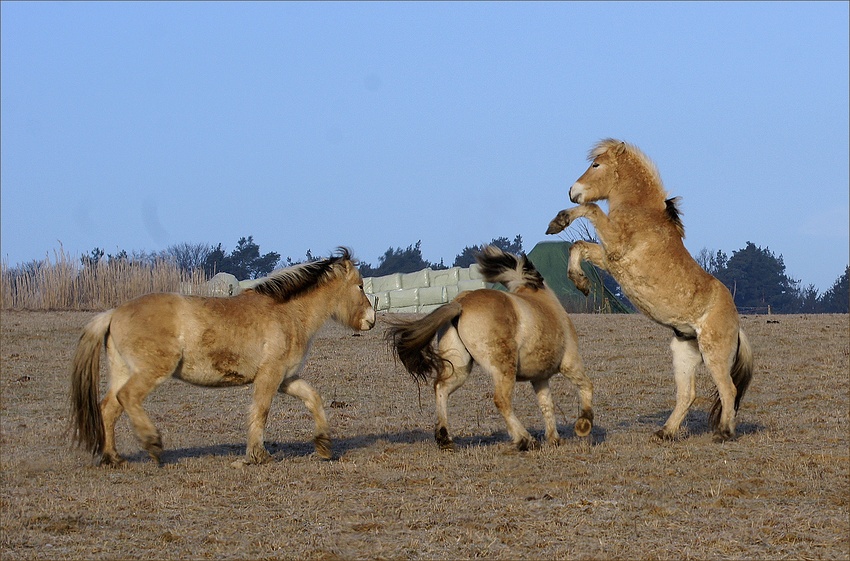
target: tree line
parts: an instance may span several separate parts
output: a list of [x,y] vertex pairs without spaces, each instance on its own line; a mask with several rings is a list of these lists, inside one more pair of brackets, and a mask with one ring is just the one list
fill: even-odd
[[[728,287],[738,308],[750,313],[847,313],[850,306],[849,265],[830,288],[820,294],[813,284],[802,286],[801,281],[787,274],[782,256],[748,241],[745,246],[729,255],[723,252],[703,248],[694,257],[699,264]],[[179,243],[157,253],[119,251],[116,255],[106,254],[100,247],[81,257],[82,266],[95,269],[100,262],[139,262],[149,264],[159,261],[169,261],[189,275],[202,270],[207,279],[220,272],[230,273],[241,280],[261,278],[278,268],[319,259],[308,250],[303,259],[294,260],[289,257],[283,260],[278,252],[262,253],[252,236],[240,237],[234,248],[229,252],[221,245]],[[362,261],[358,266],[363,277],[415,272],[425,268],[448,269],[444,261],[430,262],[421,255],[421,240],[404,248],[391,246],[379,257],[376,266]],[[475,262],[475,254],[481,250],[480,244],[463,247],[450,266],[467,267]],[[489,243],[511,253],[524,253],[522,238],[518,235],[511,239],[504,237],[495,238]],[[626,305],[630,305],[614,279],[602,272],[606,287]],[[22,274],[39,267],[39,262],[35,261],[8,272]]]

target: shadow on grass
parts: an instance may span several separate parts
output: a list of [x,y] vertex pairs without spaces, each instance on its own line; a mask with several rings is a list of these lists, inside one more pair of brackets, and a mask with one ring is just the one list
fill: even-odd
[[[616,425],[617,429],[633,430],[637,431],[644,430],[653,433],[662,427],[672,412],[672,408],[647,415],[640,415],[633,419],[620,422]],[[708,411],[690,410],[682,423],[679,438],[684,438],[706,434],[710,434],[714,432],[709,422],[709,416]],[[738,437],[746,435],[759,433],[765,429],[764,425],[754,422],[739,422],[736,427],[736,432]]]
[[[332,441],[333,460],[336,460],[350,451],[367,448],[379,442],[394,444],[409,444],[421,442],[431,442],[437,448],[433,432],[421,429],[381,433],[336,439]],[[237,459],[245,454],[246,447],[245,443],[221,443],[204,446],[165,449],[160,457],[162,465],[175,464],[183,460],[210,456],[217,457],[233,457]],[[270,441],[264,444],[276,462],[290,458],[311,456],[315,450],[312,440],[286,442]],[[457,449],[497,446],[510,443],[510,438],[505,430],[485,435],[459,436],[454,438]],[[584,438],[592,445],[600,444],[606,440],[607,430],[599,426],[594,426],[590,435]],[[129,463],[141,463],[150,461],[148,454],[142,450],[124,456]],[[559,426],[559,432],[566,442],[581,441],[582,437],[577,437],[571,427]],[[543,431],[529,431],[539,442],[543,442]]]

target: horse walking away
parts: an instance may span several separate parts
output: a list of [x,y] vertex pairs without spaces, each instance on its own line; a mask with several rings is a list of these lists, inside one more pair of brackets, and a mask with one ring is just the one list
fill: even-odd
[[[583,437],[591,433],[593,417],[591,404],[593,384],[586,374],[578,352],[577,334],[572,323],[558,299],[526,256],[509,254],[494,246],[488,246],[476,257],[486,281],[506,285],[508,292],[487,288],[461,292],[452,302],[442,306],[423,318],[414,320],[390,319],[386,337],[396,356],[414,378],[426,380],[430,374],[436,373],[434,384],[437,418],[435,437],[441,448],[453,449],[454,445],[448,430],[447,407],[448,397],[466,381],[475,361],[492,376],[495,388],[493,401],[505,420],[511,440],[521,451],[536,447],[537,443],[515,415],[512,406],[512,394],[516,381],[529,381],[534,388],[545,423],[545,440],[554,445],[561,442],[557,429],[549,379],[557,373],[563,374],[578,387],[580,399],[580,415],[575,424],[575,435]],[[431,341],[437,336],[436,347]]]
[[[357,330],[370,330],[375,324],[375,311],[364,292],[362,280],[348,249],[340,247],[332,257],[283,269],[238,295],[230,298],[187,296],[171,293],[147,294],[96,316],[84,327],[73,362],[71,392],[71,429],[73,440],[100,459],[100,465],[119,465],[125,462],[116,449],[114,431],[117,418],[126,410],[140,444],[158,464],[163,447],[160,433],[142,407],[142,402],[154,388],[171,376],[198,386],[217,387],[253,385],[253,401],[250,409],[246,458],[237,463],[257,464],[271,461],[263,436],[271,403],[276,390],[301,399],[314,418],[316,454],[323,458],[331,458],[329,428],[320,395],[299,375],[314,335],[329,318]],[[104,399],[98,405],[101,350],[105,344],[109,367],[109,385]]]
[[[583,293],[588,294],[588,281],[579,266],[584,259],[611,274],[634,305],[653,320],[672,329],[674,334],[671,345],[677,390],[675,407],[665,423],[654,435],[662,439],[673,439],[695,398],[695,374],[700,363],[705,363],[718,390],[708,418],[716,441],[734,439],[736,435],[736,415],[753,373],[753,358],[751,348],[741,327],[737,310],[729,290],[695,261],[683,245],[684,231],[676,198],[668,198],[655,164],[635,146],[607,138],[594,146],[589,155],[590,167],[569,189],[569,198],[576,206],[559,212],[549,225],[547,234],[559,233],[580,217],[588,219],[595,228],[600,244],[578,241],[572,246],[567,275]],[[607,216],[594,201],[608,200]]]

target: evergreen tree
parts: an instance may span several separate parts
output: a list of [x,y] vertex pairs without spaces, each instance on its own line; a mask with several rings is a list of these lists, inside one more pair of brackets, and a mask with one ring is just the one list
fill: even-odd
[[260,278],[267,275],[273,271],[280,260],[280,255],[273,251],[261,256],[259,247],[253,240],[252,236],[239,238],[236,247],[229,255],[225,254],[220,244],[208,254],[204,264],[204,269],[207,275],[211,276],[219,272],[224,272],[232,274],[241,280]]
[[[483,246],[475,245],[471,246],[466,246],[459,255],[457,255],[452,266],[459,267],[468,267],[476,262],[474,257],[483,250]],[[512,243],[505,237],[495,238],[489,243],[509,253],[518,254],[523,252],[522,240],[521,235],[516,235]]]
[[770,306],[774,312],[787,313],[797,311],[799,292],[799,281],[786,276],[784,262],[781,255],[777,257],[767,248],[761,248],[748,241],[746,247],[733,253],[723,269],[717,271],[715,276],[725,284],[732,293],[736,306],[740,308],[766,308]]
[[850,276],[850,264],[845,269],[844,273],[837,279],[831,288],[824,293],[820,299],[819,311],[826,313],[846,313],[850,312],[850,282],[847,277]]

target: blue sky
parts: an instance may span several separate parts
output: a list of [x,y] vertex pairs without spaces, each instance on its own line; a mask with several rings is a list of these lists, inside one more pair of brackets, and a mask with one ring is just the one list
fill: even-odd
[[569,203],[567,188],[586,169],[586,151],[600,138],[616,137],[637,145],[656,162],[670,194],[681,196],[689,251],[722,250],[730,255],[749,241],[783,256],[788,275],[826,291],[844,270],[850,251],[848,2],[598,3],[512,2],[296,3],[47,3],[1,2],[0,252],[9,266],[48,256],[60,247],[75,256],[101,246],[107,253],[161,250],[178,242],[221,244],[230,251],[241,236],[252,235],[262,249],[300,260],[308,249],[321,256],[339,245],[349,245],[360,259],[374,265],[389,247],[406,247],[421,239],[424,259],[451,263],[465,246],[521,234],[527,252],[542,240],[549,220]]

